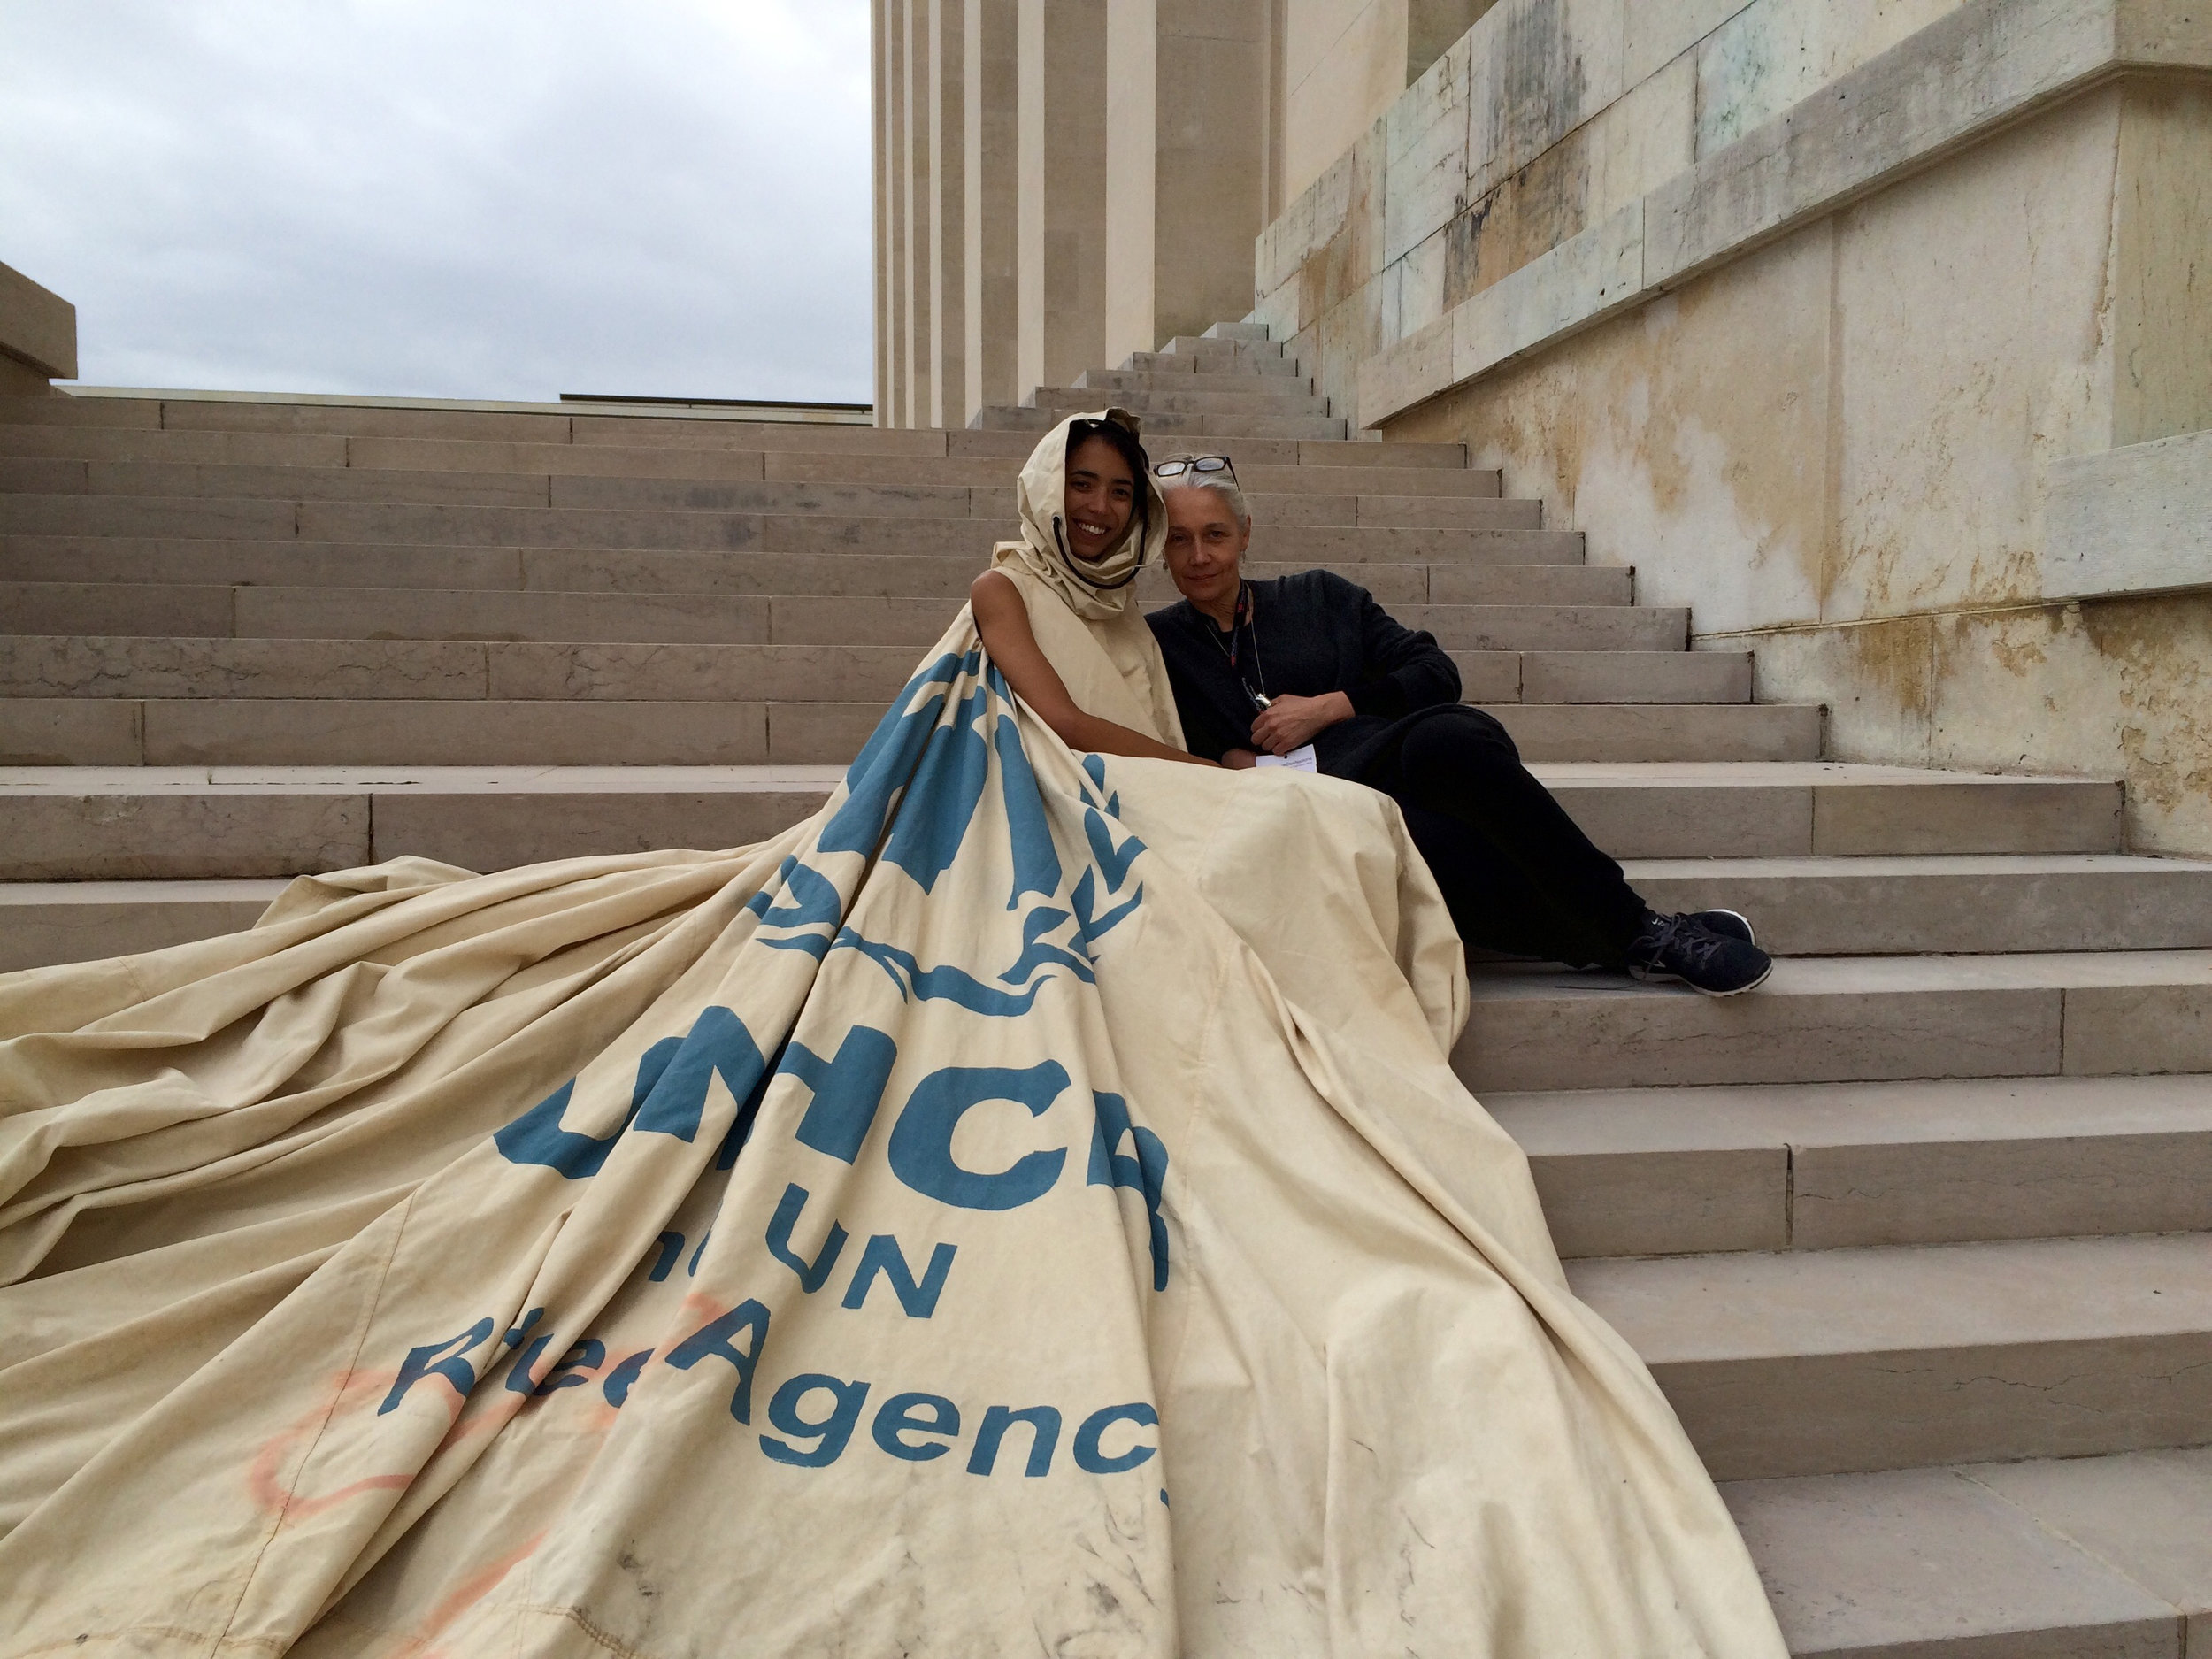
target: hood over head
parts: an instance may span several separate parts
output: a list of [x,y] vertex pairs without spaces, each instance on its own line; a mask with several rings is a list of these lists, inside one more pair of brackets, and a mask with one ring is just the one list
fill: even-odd
[[1132,601],[1135,575],[1145,563],[1159,558],[1166,543],[1167,523],[1164,500],[1148,468],[1141,468],[1132,519],[1121,540],[1102,558],[1087,562],[1073,556],[1064,533],[1065,487],[1070,434],[1081,423],[1110,422],[1137,437],[1141,432],[1140,418],[1125,410],[1111,408],[1064,419],[1041,440],[1018,476],[1017,492],[1022,541],[997,544],[994,550],[994,565],[1018,563],[1047,584],[1080,617],[1102,621],[1120,614]]

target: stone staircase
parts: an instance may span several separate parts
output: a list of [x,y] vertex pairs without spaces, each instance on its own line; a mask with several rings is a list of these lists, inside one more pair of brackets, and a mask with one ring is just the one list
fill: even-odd
[[1442,641],[1565,805],[1663,909],[1731,903],[1785,956],[1768,991],[1728,1003],[1557,968],[1479,965],[1460,1071],[1527,1149],[1575,1284],[1647,1356],[1739,1515],[1798,1653],[1960,1658],[2212,1653],[2212,864],[2128,856],[2116,783],[1844,765],[1820,760],[1818,710],[1755,703],[1747,656],[1688,650],[1686,612],[1633,604],[1632,571],[1599,565],[1454,446],[1358,442],[1260,330],[1232,325],[981,414],[968,432],[879,431],[569,405],[485,408],[199,396],[0,401],[0,969],[143,949],[246,925],[288,876],[414,853],[481,870],[584,852],[746,842],[813,809],[1012,519],[1011,478],[1041,429],[1109,400],[1142,412],[1152,449],[1224,449],[1254,499],[1259,574],[1327,564]]

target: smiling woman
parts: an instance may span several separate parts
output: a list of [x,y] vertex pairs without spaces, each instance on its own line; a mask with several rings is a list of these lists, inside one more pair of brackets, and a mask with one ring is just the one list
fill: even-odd
[[111,0],[68,5],[0,3],[0,256],[79,304],[85,380],[116,385],[547,399],[564,390],[853,401],[871,396],[868,9],[864,0],[333,0],[306,7],[279,0]]
[[[1079,750],[1215,765],[1216,762],[1187,753],[1156,646],[1129,599],[1128,588],[1148,557],[1156,561],[1167,518],[1133,418],[1118,409],[1068,421],[1064,448],[1041,443],[1021,474],[1018,491],[1023,537],[996,548],[992,566],[971,584],[971,611],[983,645],[1014,691],[1062,741]],[[1054,665],[1050,638],[1078,618],[1105,642],[1127,683],[1141,690],[1126,710],[1079,707]]]

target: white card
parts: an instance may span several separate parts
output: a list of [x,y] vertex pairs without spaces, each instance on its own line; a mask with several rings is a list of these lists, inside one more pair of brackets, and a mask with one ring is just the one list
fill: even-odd
[[1256,755],[1256,765],[1262,768],[1286,768],[1310,773],[1318,772],[1314,747],[1310,743],[1299,747],[1282,757],[1263,752]]

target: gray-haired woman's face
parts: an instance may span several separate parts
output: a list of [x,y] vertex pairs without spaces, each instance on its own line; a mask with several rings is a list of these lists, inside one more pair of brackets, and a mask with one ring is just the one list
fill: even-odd
[[1223,494],[1202,487],[1169,488],[1164,494],[1169,526],[1165,553],[1169,572],[1179,593],[1201,610],[1233,598],[1240,578],[1240,560],[1249,542],[1249,526],[1240,525]]

